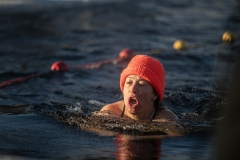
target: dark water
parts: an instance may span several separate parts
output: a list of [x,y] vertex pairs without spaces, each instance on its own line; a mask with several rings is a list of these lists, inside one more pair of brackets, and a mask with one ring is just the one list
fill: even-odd
[[[224,118],[222,110],[227,104],[226,96],[239,43],[238,39],[233,43],[223,43],[220,38],[227,29],[239,35],[239,1],[225,1],[221,0],[203,1],[184,0],[176,1],[127,1],[37,1],[29,1],[11,4],[7,1],[1,3],[0,12],[0,65],[0,81],[2,82],[12,79],[49,71],[53,63],[59,60],[63,61],[70,66],[74,66],[118,57],[120,50],[124,48],[131,48],[137,53],[148,54],[160,60],[166,71],[166,89],[163,103],[180,117],[179,123],[171,123],[161,124],[136,122],[114,117],[91,117],[92,112],[97,111],[105,104],[121,99],[121,93],[119,87],[119,75],[122,69],[126,66],[127,62],[116,64],[108,64],[96,69],[77,69],[72,68],[66,72],[51,72],[24,82],[0,88],[0,159],[119,159],[123,157],[131,159],[213,159],[215,148],[215,131]],[[172,47],[176,39],[182,39],[190,44],[200,46],[183,51],[175,51]],[[183,132],[184,136],[169,137],[161,134],[166,129]]]

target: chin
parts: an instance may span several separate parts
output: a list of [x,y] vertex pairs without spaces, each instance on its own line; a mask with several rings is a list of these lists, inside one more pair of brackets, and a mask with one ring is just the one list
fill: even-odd
[[127,109],[130,114],[132,114],[136,115],[138,112],[138,108],[134,107],[130,107],[132,106],[128,107],[127,108]]

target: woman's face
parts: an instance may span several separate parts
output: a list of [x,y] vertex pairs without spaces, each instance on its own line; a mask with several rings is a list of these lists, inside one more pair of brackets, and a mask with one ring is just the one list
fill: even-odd
[[154,107],[154,102],[157,98],[157,96],[154,92],[154,90],[150,83],[144,79],[138,76],[134,75],[129,75],[126,79],[124,86],[123,93],[124,97],[124,101],[127,111],[132,114],[137,115],[145,114],[149,108]]

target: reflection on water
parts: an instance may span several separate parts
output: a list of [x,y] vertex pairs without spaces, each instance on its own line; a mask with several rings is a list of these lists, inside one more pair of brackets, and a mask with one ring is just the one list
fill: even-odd
[[162,142],[160,137],[159,136],[147,137],[136,137],[125,135],[117,135],[116,138],[115,144],[117,148],[116,157],[116,159],[121,160],[129,160],[146,159],[150,160],[155,159],[160,159],[161,153],[161,146]]

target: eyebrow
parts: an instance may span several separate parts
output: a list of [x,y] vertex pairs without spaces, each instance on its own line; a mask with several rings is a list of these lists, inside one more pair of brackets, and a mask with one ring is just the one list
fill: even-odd
[[[129,76],[125,79],[129,78],[130,79],[134,79],[136,78],[132,76]],[[147,81],[145,79],[140,77],[139,80],[142,80]]]

